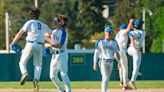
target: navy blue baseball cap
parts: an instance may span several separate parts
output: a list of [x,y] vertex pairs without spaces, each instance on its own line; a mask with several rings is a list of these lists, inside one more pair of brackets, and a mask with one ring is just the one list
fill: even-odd
[[51,53],[50,52],[49,48],[45,48],[47,47],[43,48],[42,49],[42,57],[44,58],[49,57],[47,56]]
[[127,24],[123,23],[122,23],[120,27],[120,29],[126,29],[127,28]]
[[136,19],[138,20],[135,20],[134,25],[134,27],[138,28],[142,27],[142,26],[144,22],[144,21],[140,19]]
[[113,32],[113,31],[112,27],[108,26],[106,26],[104,30],[104,32]]
[[20,46],[21,45],[15,44],[11,46],[11,49],[16,53],[20,53],[22,51],[22,47]]

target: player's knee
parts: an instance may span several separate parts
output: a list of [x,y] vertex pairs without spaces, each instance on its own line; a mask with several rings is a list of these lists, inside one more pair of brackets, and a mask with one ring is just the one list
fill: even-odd
[[20,66],[25,65],[26,65],[26,63],[21,61],[19,63]]
[[67,77],[67,73],[65,72],[61,72],[61,77]]
[[56,77],[50,74],[50,79],[52,80],[56,79],[54,78]]
[[55,80],[58,76],[57,74],[50,73],[50,78],[51,80]]
[[38,63],[34,62],[33,65],[34,66],[42,67],[42,63],[40,62]]
[[102,78],[103,81],[108,81],[110,79],[106,76],[105,76],[103,77]]

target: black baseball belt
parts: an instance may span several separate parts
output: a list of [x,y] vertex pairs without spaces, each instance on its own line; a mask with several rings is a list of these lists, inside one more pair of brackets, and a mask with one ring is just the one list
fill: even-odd
[[53,52],[51,53],[58,54],[64,52],[64,50],[53,50]]
[[44,43],[32,41],[27,40],[29,41],[26,42],[31,43],[35,43],[43,45],[42,44]]
[[103,61],[108,62],[113,62],[113,59],[106,59],[102,58]]

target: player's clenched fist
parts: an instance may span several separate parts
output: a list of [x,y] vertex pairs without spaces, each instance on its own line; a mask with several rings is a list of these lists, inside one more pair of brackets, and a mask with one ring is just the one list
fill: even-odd
[[45,43],[44,46],[47,47],[51,47],[51,44],[47,43]]

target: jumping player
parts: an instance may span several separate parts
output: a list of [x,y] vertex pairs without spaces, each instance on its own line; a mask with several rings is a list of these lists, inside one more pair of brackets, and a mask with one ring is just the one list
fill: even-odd
[[142,20],[138,19],[134,22],[134,26],[133,31],[130,31],[129,34],[130,40],[131,42],[128,48],[128,54],[133,57],[133,67],[132,76],[130,82],[131,87],[134,89],[136,89],[135,80],[136,82],[138,72],[140,67],[141,61],[141,50],[143,46],[143,42],[145,38],[146,33],[142,28],[142,26],[144,22]]
[[[101,90],[101,92],[107,92],[108,84],[108,82],[110,78],[111,72],[112,74],[113,65],[114,57],[114,53],[116,53],[116,57],[117,57],[119,61],[120,56],[119,55],[119,48],[117,42],[115,40],[111,39],[111,36],[113,31],[111,27],[107,26],[106,28],[105,26],[104,34],[105,32],[105,37],[100,39],[97,41],[95,50],[94,55],[93,68],[96,72],[97,70],[97,63],[98,59],[100,59],[99,64],[100,62],[100,69],[102,77]],[[99,58],[100,57],[102,58]]]
[[123,23],[120,27],[120,30],[117,34],[115,38],[115,39],[118,43],[118,45],[120,49],[119,53],[120,55],[120,61],[121,67],[119,68],[120,82],[120,86],[122,86],[122,89],[125,90],[131,89],[128,85],[128,60],[126,55],[126,51],[128,39],[128,33],[131,29],[132,23],[133,23],[133,19],[132,19],[129,21],[128,28],[127,25]]
[[39,91],[39,88],[38,83],[40,78],[42,67],[42,44],[44,43],[44,39],[45,33],[49,34],[50,36],[51,32],[51,31],[47,25],[42,22],[38,20],[40,14],[40,10],[34,7],[35,8],[31,8],[28,13],[30,18],[24,25],[22,29],[18,32],[10,45],[10,48],[19,40],[23,33],[27,32],[26,43],[24,50],[21,56],[19,64],[21,73],[22,75],[20,82],[21,85],[24,85],[27,78],[28,78],[28,74],[26,66],[27,62],[32,55],[33,55],[34,74],[34,82],[33,80],[34,85],[34,89],[35,91]]
[[[71,86],[70,81],[68,75],[68,61],[67,44],[68,36],[66,30],[66,28],[65,28],[67,24],[68,20],[68,18],[66,16],[60,15],[54,18],[54,24],[56,29],[53,30],[51,37],[51,39],[47,39],[47,41],[51,44],[45,44],[46,47],[52,47],[53,56],[52,57],[50,67],[50,77],[52,81],[56,86],[58,88],[59,92],[71,92]],[[61,83],[61,82],[58,77],[58,72],[60,72],[61,77],[65,85],[66,89],[65,91],[64,88]]]

